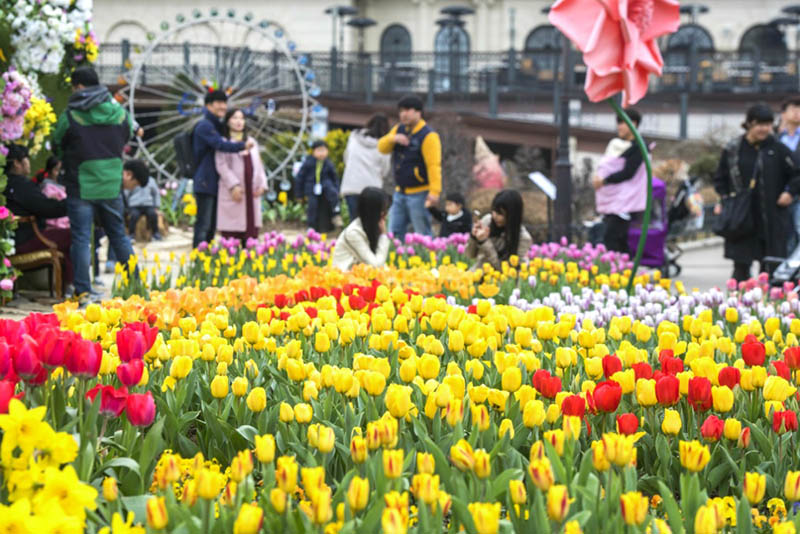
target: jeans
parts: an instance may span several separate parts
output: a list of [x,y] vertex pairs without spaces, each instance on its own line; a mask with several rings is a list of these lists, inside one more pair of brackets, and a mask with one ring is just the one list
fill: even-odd
[[796,200],[789,206],[789,211],[792,223],[787,242],[787,256],[791,255],[800,243],[800,200]]
[[217,196],[205,193],[194,193],[197,206],[197,213],[194,227],[193,246],[196,249],[201,242],[210,243],[213,239],[216,232],[217,218]]
[[137,223],[140,217],[144,215],[147,219],[148,226],[154,235],[159,234],[158,219],[156,208],[151,206],[141,206],[139,207],[131,207],[129,213],[129,233],[131,237],[135,237],[136,227]]
[[106,200],[83,200],[74,196],[68,196],[66,200],[67,206],[67,214],[70,222],[71,238],[70,255],[73,263],[74,275],[75,294],[79,295],[90,292],[90,269],[92,228],[96,213],[99,223],[108,237],[110,246],[118,260],[124,262],[134,253],[125,230],[123,215],[123,202],[121,198]]
[[432,236],[431,220],[431,216],[429,212],[425,207],[425,202],[428,195],[427,191],[411,194],[406,194],[396,191],[393,197],[393,202],[390,209],[389,218],[390,230],[396,239],[403,240],[410,222],[415,233],[430,236]]
[[605,231],[603,241],[607,250],[630,254],[628,242],[628,234],[631,221],[615,215],[609,214],[604,216],[603,221],[605,225]]
[[351,222],[357,218],[358,218],[358,201],[359,195],[345,195],[344,197],[346,204],[348,208],[349,215],[349,219]]

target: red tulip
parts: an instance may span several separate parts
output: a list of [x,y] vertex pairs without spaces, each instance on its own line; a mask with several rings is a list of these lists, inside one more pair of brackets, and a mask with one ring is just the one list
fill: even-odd
[[86,398],[93,402],[99,392],[101,395],[101,404],[99,410],[100,414],[110,417],[119,417],[122,412],[125,408],[128,395],[127,389],[123,387],[116,389],[109,385],[102,385],[98,384],[86,393]]
[[311,300],[315,302],[328,295],[328,291],[324,288],[320,287],[311,287],[310,290]]
[[309,296],[307,291],[303,290],[299,290],[301,291],[296,292],[294,298],[295,302],[298,303],[304,302],[309,300]]
[[363,297],[367,301],[372,303],[375,299],[377,286],[369,286],[367,287],[363,287],[359,288],[359,295]]
[[562,383],[560,378],[556,376],[551,376],[543,380],[542,385],[542,390],[539,392],[545,397],[551,399],[555,398],[558,393],[562,390]]
[[688,401],[695,411],[706,411],[710,409],[712,405],[711,383],[707,378],[701,377],[695,377],[689,380],[688,389]]
[[329,289],[330,293],[337,301],[338,302],[341,298],[343,291],[341,288],[337,287],[333,287]]
[[593,411],[598,412],[613,413],[619,405],[621,399],[622,391],[621,387],[616,381],[603,381],[598,384],[591,395],[587,394],[587,398],[591,398],[590,407],[594,407]]
[[583,417],[585,413],[586,401],[578,395],[571,395],[562,400],[561,411],[564,416],[572,416]]
[[0,378],[5,377],[10,371],[12,366],[12,362],[11,349],[4,339],[0,338]]
[[312,320],[318,316],[318,312],[317,308],[313,307],[305,307],[304,310],[309,316]]
[[701,427],[701,435],[708,441],[718,441],[723,434],[724,428],[724,423],[721,419],[714,415],[709,415]]
[[765,347],[763,343],[757,341],[754,336],[748,336],[748,339],[752,337],[752,341],[747,341],[741,345],[742,357],[746,364],[750,366],[759,366],[764,364],[765,358]]
[[55,328],[47,328],[42,330],[38,338],[40,353],[40,357],[43,364],[50,369],[63,365],[66,354],[68,354],[74,337],[71,332],[65,332]]
[[635,433],[638,429],[639,420],[638,420],[637,416],[631,413],[626,413],[624,414],[618,415],[616,419],[617,421],[618,432],[625,435],[631,435]]
[[38,313],[30,313],[23,321],[28,333],[34,333],[46,328],[59,328],[59,321],[57,316],[53,313],[46,314]]
[[606,379],[610,378],[613,374],[617,372],[622,371],[622,363],[620,359],[615,355],[607,355],[603,357],[602,362],[603,372]]
[[118,354],[121,361],[125,362],[129,362],[133,360],[141,360],[146,352],[146,340],[143,333],[131,328],[122,328],[116,332],[116,339]]
[[132,322],[125,325],[125,329],[131,329],[135,331],[141,332],[145,340],[145,353],[147,353],[154,344],[158,334],[158,327],[149,326],[142,322]]
[[274,298],[275,306],[279,308],[283,308],[287,306],[288,302],[288,297],[284,294],[277,294]]
[[43,367],[38,355],[39,351],[38,345],[32,337],[24,333],[15,347],[13,360],[15,373],[24,380],[31,379],[39,375]]
[[640,362],[632,365],[635,375],[636,380],[643,379],[651,379],[653,376],[653,371],[651,366],[646,362]]
[[100,344],[88,340],[78,339],[73,343],[69,352],[65,358],[65,366],[70,373],[80,378],[92,378],[97,376],[102,360],[102,349]]
[[9,345],[14,346],[20,342],[23,334],[27,334],[29,331],[26,324],[24,322],[7,319],[0,319],[0,337],[5,338]]
[[116,370],[116,375],[122,384],[129,387],[137,385],[141,380],[143,373],[144,365],[142,359],[136,359],[119,365]]
[[719,385],[728,387],[731,389],[740,384],[741,374],[740,370],[732,366],[728,366],[720,370],[718,374],[718,379]]
[[348,298],[350,308],[353,310],[360,310],[364,308],[368,303],[361,297],[356,295],[350,295]]
[[751,431],[749,427],[744,427],[741,432],[737,444],[738,448],[745,448],[749,447],[751,439]]
[[789,347],[784,352],[784,360],[788,367],[792,370],[796,370],[800,369],[800,347]]
[[4,414],[8,413],[8,406],[12,398],[20,399],[24,396],[24,392],[22,392],[15,394],[15,390],[16,384],[6,380],[2,380],[0,383],[0,414]]
[[792,432],[798,430],[798,421],[796,413],[790,410],[784,411],[777,411],[773,413],[773,422],[772,427],[774,432],[781,434],[785,432]]
[[126,412],[129,422],[135,426],[147,426],[151,424],[155,417],[156,409],[152,394],[149,390],[146,394],[128,394],[126,401]]
[[773,360],[770,364],[773,369],[775,370],[775,374],[791,382],[791,371],[787,364],[783,361],[779,360]]
[[683,362],[680,358],[676,358],[669,356],[663,356],[660,360],[662,371],[667,374],[675,376],[676,375],[684,370],[684,366]]
[[676,404],[680,399],[680,383],[679,379],[672,375],[667,374],[659,378],[656,382],[655,388],[657,401],[663,406],[671,406]]

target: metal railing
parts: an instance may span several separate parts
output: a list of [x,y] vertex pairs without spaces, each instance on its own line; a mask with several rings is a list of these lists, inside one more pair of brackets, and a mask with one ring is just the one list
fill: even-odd
[[[394,95],[408,92],[485,97],[508,94],[552,94],[564,77],[560,50],[542,50],[491,52],[417,52],[404,54],[311,52],[302,54],[315,74],[316,82],[323,92],[370,99],[376,93]],[[797,52],[764,53],[763,58],[759,52],[711,52],[691,50],[671,50],[664,53],[665,63],[663,76],[652,83],[650,93],[675,92],[698,94],[791,92],[800,87]],[[157,83],[171,74],[188,71],[218,72],[222,78],[246,61],[258,64],[263,72],[271,66],[276,70],[288,70],[288,62],[274,51],[255,51],[203,44],[172,44],[160,46],[143,66],[146,82]],[[102,44],[98,68],[104,83],[115,83],[130,70],[132,65],[145,61],[143,53],[147,46],[125,42]],[[572,51],[574,87],[581,87],[586,71],[579,53]]]

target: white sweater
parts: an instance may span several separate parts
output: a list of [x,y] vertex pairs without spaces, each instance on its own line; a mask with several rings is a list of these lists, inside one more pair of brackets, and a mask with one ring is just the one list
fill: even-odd
[[345,229],[337,239],[332,258],[332,266],[336,267],[343,271],[349,271],[353,265],[362,263],[375,267],[380,267],[386,264],[390,241],[384,233],[379,238],[376,252],[371,250],[367,236],[362,225],[361,220],[357,218]]
[[365,135],[365,130],[356,130],[351,133],[344,154],[344,171],[340,191],[341,195],[359,195],[364,188],[371,186],[379,188],[383,187],[384,178],[389,176],[391,169],[391,156],[381,154],[377,148],[377,139]]

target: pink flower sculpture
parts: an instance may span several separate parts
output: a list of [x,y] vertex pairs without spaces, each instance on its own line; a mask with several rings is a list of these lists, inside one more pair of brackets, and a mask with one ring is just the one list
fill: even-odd
[[549,21],[574,43],[581,52],[588,71],[585,83],[585,91],[589,99],[595,102],[603,100],[624,90],[623,108],[637,103],[646,93],[650,74],[661,75],[663,60],[655,40],[662,35],[676,31],[680,23],[679,4],[677,0],[558,0],[549,12]]

